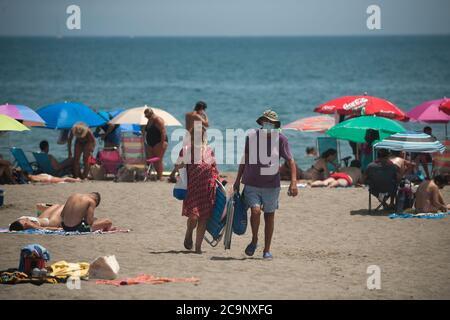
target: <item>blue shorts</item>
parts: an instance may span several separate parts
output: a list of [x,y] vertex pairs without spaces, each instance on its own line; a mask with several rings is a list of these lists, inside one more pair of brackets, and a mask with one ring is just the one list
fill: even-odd
[[251,186],[245,185],[243,192],[245,201],[248,207],[252,208],[255,207],[259,207],[266,213],[271,213],[278,209],[279,203],[280,187],[274,188],[262,188]]

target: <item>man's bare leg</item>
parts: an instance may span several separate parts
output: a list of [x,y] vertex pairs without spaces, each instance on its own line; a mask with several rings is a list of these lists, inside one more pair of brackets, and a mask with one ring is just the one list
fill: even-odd
[[252,232],[252,239],[251,243],[256,246],[258,241],[258,233],[259,229],[260,221],[261,210],[260,207],[255,207],[251,208],[251,215],[250,219]]
[[96,219],[92,225],[91,227],[91,231],[95,231],[99,230],[104,231],[113,231],[117,228],[113,228],[112,225],[112,221],[109,219],[106,218],[102,219]]
[[269,252],[270,252],[271,240],[273,235],[274,229],[274,212],[270,213],[264,213],[265,225],[265,240],[264,253]]

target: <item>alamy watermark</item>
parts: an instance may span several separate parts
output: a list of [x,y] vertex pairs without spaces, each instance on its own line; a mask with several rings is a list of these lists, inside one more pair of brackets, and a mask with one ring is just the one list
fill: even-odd
[[375,265],[371,265],[367,267],[366,273],[370,275],[367,279],[366,285],[369,290],[380,290],[381,288],[381,270],[379,266]]
[[366,25],[369,30],[380,30],[381,28],[381,10],[380,6],[376,5],[369,5],[371,6],[367,7],[366,12],[369,16],[366,21]]
[[72,5],[74,4],[70,5],[66,8],[66,13],[69,14],[66,21],[66,26],[68,30],[80,30],[81,28],[81,8],[77,5]]

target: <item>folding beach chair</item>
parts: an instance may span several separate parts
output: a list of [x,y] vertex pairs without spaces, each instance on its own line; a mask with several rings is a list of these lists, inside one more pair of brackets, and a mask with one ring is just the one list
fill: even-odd
[[[24,171],[30,174],[37,173],[38,169],[36,167],[36,163],[32,162],[30,163],[27,158],[24,152],[21,148],[13,147],[9,150],[13,156],[15,160],[16,165],[18,166]],[[35,168],[32,167],[34,166]]]
[[33,155],[41,172],[55,176],[59,176],[58,175],[55,169],[52,167],[50,159],[47,153],[41,153],[33,152]]
[[388,199],[392,197],[396,197],[398,188],[397,183],[394,177],[389,177],[383,167],[371,167],[370,174],[367,178],[367,182],[369,189],[369,214],[372,214],[372,195],[379,201],[379,204],[373,211],[377,211],[383,208],[384,210],[389,208],[387,203]]
[[124,132],[121,136],[121,155],[124,166],[125,165],[146,171],[145,172],[144,182],[148,180],[155,171],[156,175],[155,163],[160,160],[157,156],[146,160],[145,153],[144,136],[138,136],[133,133],[129,132]]
[[111,148],[102,148],[104,149],[98,151],[97,158],[99,164],[104,168],[105,172],[105,174],[111,174],[116,175],[119,168],[122,164],[123,163],[119,150],[115,147]]
[[217,246],[224,234],[224,228],[227,222],[227,198],[226,191],[224,187],[220,181],[216,180],[216,198],[215,203],[212,214],[207,223],[206,231],[212,237],[210,238],[205,234],[204,240],[213,247]]

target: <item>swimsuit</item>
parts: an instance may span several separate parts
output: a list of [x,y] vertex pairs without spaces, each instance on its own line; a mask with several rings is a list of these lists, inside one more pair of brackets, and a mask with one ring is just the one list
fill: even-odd
[[[31,221],[32,222],[36,223],[40,226],[42,226],[39,220],[39,218],[30,216],[23,216],[18,219],[18,220],[23,219],[27,219]],[[40,218],[45,221],[44,223],[47,227],[49,224],[49,219],[47,218]]]
[[76,232],[74,231],[83,232],[91,232],[91,229],[89,225],[83,220],[77,225],[72,227],[67,226],[62,222],[61,224],[64,231],[71,232]]
[[[148,146],[153,147],[156,145],[161,142],[161,131],[152,123],[151,125],[146,127],[146,140]],[[167,135],[165,141],[168,142],[168,140]]]
[[351,186],[353,182],[351,177],[347,174],[342,172],[338,172],[331,174],[330,177],[336,179],[334,180],[343,179],[347,181],[347,186]]

